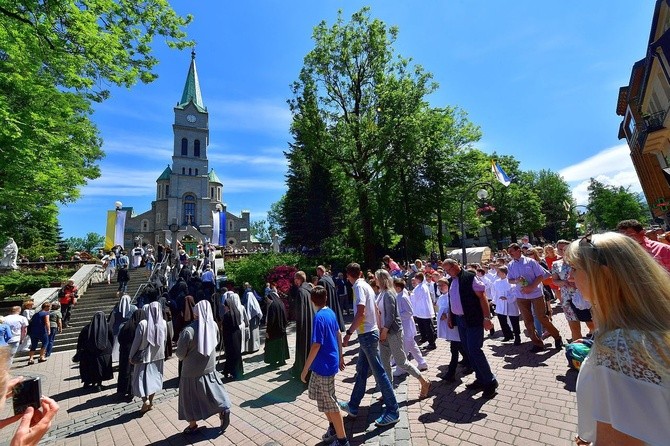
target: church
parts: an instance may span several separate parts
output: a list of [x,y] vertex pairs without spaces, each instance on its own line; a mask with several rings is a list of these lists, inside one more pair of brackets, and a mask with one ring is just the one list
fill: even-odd
[[[148,211],[134,216],[132,207],[124,207],[127,213],[124,235],[124,247],[128,249],[142,243],[171,245],[175,236],[184,246],[189,255],[196,255],[197,245],[211,241],[216,244],[226,244],[229,248],[250,250],[259,243],[250,235],[250,211],[243,211],[239,217],[227,211],[223,198],[223,184],[213,169],[209,168],[208,156],[209,136],[209,114],[203,102],[196,67],[195,52],[192,52],[190,65],[181,98],[174,109],[172,166],[168,165],[156,181],[156,197]],[[216,236],[217,228],[222,236],[218,240],[211,240]]]

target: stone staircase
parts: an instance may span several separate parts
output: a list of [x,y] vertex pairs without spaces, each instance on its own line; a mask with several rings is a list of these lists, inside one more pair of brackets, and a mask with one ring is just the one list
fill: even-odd
[[[62,332],[56,335],[54,346],[52,352],[68,351],[75,350],[78,336],[84,326],[90,322],[94,313],[98,311],[102,311],[108,316],[119,299],[116,294],[118,285],[114,280],[110,285],[105,282],[90,285],[84,294],[79,297],[77,305],[72,310],[69,328],[64,328]],[[140,286],[146,282],[145,270],[143,268],[130,271],[131,279],[128,284],[128,293],[132,298]]]

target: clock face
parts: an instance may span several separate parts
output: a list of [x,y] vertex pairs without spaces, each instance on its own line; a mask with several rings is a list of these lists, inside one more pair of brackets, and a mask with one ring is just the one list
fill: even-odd
[[192,123],[196,122],[197,119],[195,115],[189,114],[186,118],[188,122]]

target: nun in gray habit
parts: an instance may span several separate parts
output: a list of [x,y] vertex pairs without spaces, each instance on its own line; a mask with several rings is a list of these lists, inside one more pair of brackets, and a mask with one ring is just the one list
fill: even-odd
[[129,355],[133,364],[132,389],[134,396],[141,397],[144,403],[140,411],[142,415],[153,408],[153,399],[156,392],[163,388],[163,372],[165,349],[165,341],[167,337],[167,327],[163,317],[160,302],[152,302],[146,310],[146,319],[139,322]]
[[194,311],[195,320],[182,331],[179,338],[175,354],[183,363],[179,386],[178,411],[178,418],[190,422],[183,433],[189,435],[198,429],[197,420],[204,420],[215,414],[219,414],[220,422],[220,433],[224,433],[230,422],[230,411],[231,403],[228,395],[224,387],[221,375],[216,370],[216,347],[218,343],[218,328],[214,319],[210,302],[206,300],[202,300],[195,306]]

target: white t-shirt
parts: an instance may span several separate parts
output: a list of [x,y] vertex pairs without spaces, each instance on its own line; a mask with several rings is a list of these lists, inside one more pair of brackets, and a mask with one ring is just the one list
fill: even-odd
[[11,330],[12,336],[8,343],[16,343],[20,341],[21,335],[22,327],[27,327],[29,323],[27,318],[19,314],[10,314],[4,318],[5,324],[9,325]]
[[368,333],[378,329],[377,325],[376,316],[375,294],[371,286],[363,279],[359,277],[353,285],[354,307],[355,311],[357,314],[359,305],[365,305],[365,318],[362,324],[361,323],[356,331],[360,334]]
[[410,298],[414,312],[414,316],[425,319],[432,319],[435,315],[435,310],[430,295],[428,284],[424,281],[414,288]]

